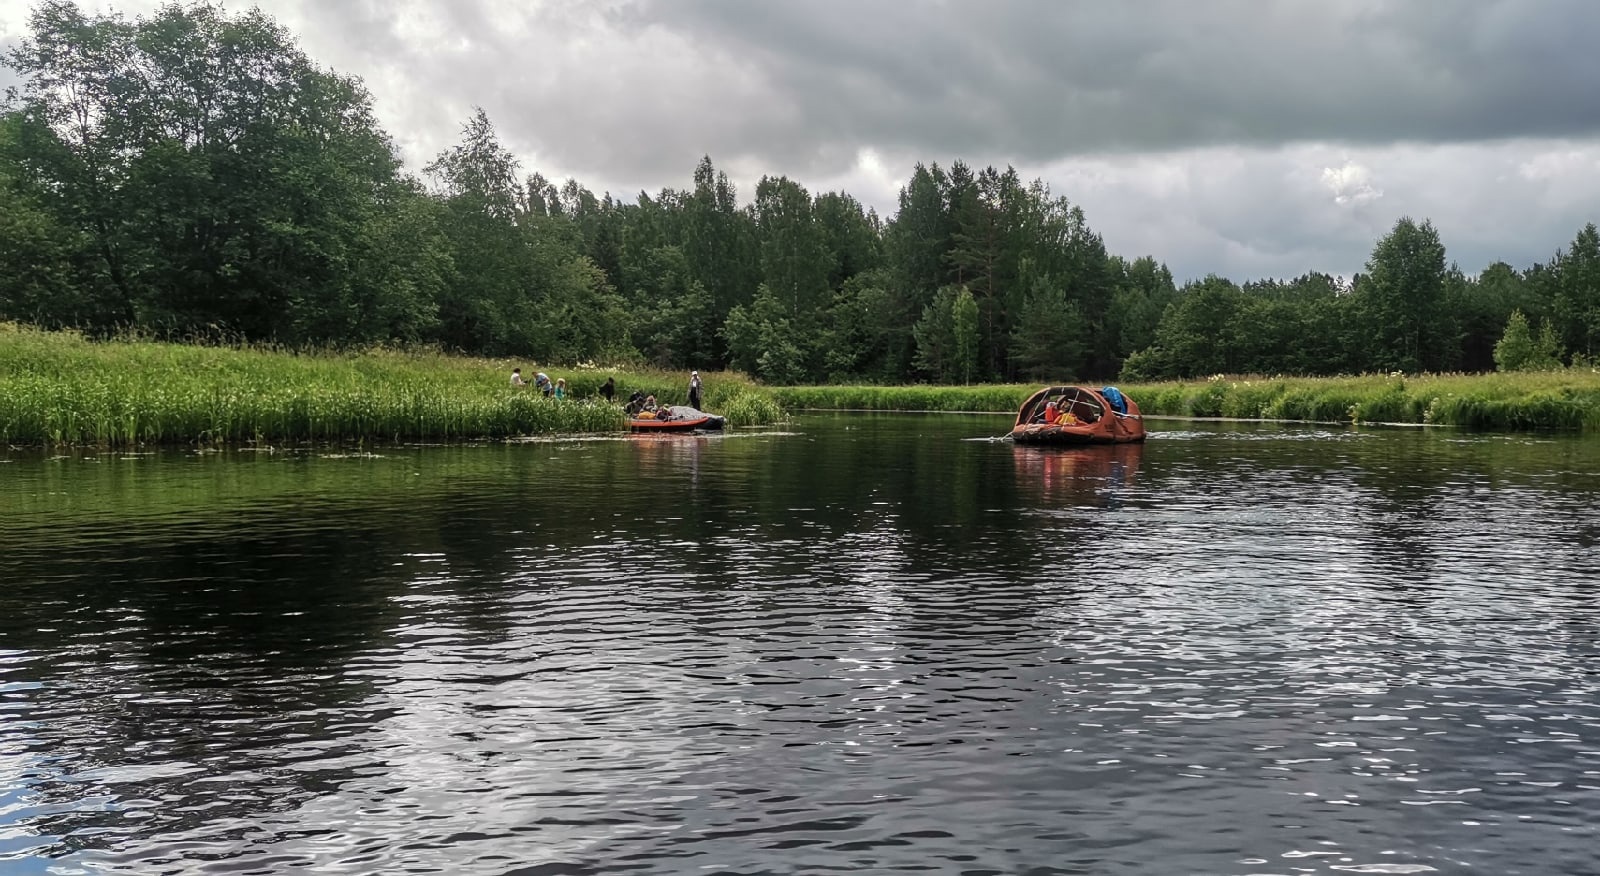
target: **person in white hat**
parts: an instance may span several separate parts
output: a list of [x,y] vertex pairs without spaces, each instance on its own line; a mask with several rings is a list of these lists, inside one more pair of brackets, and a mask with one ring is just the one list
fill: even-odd
[[702,390],[702,382],[697,370],[692,370],[691,375],[688,393],[688,406],[697,410],[701,410]]

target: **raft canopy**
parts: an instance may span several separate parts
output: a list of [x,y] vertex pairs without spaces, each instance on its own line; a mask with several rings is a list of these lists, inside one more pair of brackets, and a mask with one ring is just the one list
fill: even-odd
[[1032,423],[1043,423],[1045,410],[1049,402],[1054,401],[1063,414],[1070,413],[1081,423],[1095,423],[1109,412],[1115,413],[1115,409],[1100,391],[1085,386],[1063,385],[1043,388],[1032,395],[1021,404],[1015,425],[1022,426]]
[[[1048,386],[1029,396],[1019,409],[1016,422],[1008,437],[1020,444],[1076,446],[1086,444],[1108,444],[1144,441],[1145,432],[1138,406],[1114,387],[1095,388],[1073,385]],[[1053,407],[1058,416],[1049,416]]]

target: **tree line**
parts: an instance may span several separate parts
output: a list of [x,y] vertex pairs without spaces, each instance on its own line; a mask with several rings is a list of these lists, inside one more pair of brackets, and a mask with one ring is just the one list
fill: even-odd
[[29,35],[3,61],[24,79],[0,110],[0,318],[106,334],[130,330],[178,338],[223,338],[301,346],[432,344],[452,351],[555,362],[638,361],[664,367],[735,367],[770,382],[961,382],[1184,377],[1216,373],[1316,374],[1537,367],[1592,361],[1600,338],[1600,237],[1591,223],[1549,262],[1520,271],[1502,263],[1469,277],[1450,264],[1433,225],[1404,218],[1375,247],[1364,272],[1347,281],[1321,274],[1240,284],[1214,275],[1180,286],[1154,257],[1110,255],[1079,207],[1011,168],[917,165],[887,220],[842,191],[813,193],[789,177],[763,177],[746,203],[708,156],[694,168],[691,185],[625,200],[525,171],[480,109],[418,178],[405,171],[361,81],[318,66],[282,27],[256,8],[236,15],[211,2],[173,3],[144,18],[87,14],[70,0],[46,0],[32,10]]

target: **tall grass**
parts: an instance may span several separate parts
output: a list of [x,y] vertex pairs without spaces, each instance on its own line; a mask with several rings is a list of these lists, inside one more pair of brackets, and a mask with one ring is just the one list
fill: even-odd
[[1122,386],[1149,415],[1283,419],[1334,422],[1434,424],[1502,431],[1550,429],[1600,431],[1600,372],[1572,369],[1563,371],[1480,374],[1369,375],[1339,378],[1214,377],[1206,380]]
[[1027,396],[1038,389],[1037,385],[997,385],[968,386],[859,386],[855,385],[774,387],[768,391],[784,408],[889,411],[979,412],[1015,412]]
[[[541,434],[609,432],[626,428],[620,404],[604,404],[598,390],[608,376],[615,377],[619,403],[634,389],[656,394],[663,402],[680,403],[687,396],[687,375],[595,367],[553,368],[534,363],[455,357],[424,351],[297,352],[265,349],[212,347],[144,341],[90,342],[72,333],[46,332],[0,323],[0,442],[27,445],[62,444],[108,445],[467,440]],[[569,398],[559,401],[508,386],[510,370],[517,365],[530,377],[536,368],[567,379]],[[740,375],[706,374],[706,408],[759,390]]]
[[[1435,424],[1504,431],[1548,429],[1600,430],[1600,373],[1575,369],[1557,372],[1525,372],[1470,375],[1371,375],[1341,378],[1216,377],[1205,380],[1119,385],[1149,415],[1297,420],[1330,422]],[[930,386],[818,386],[773,388],[770,393],[786,408],[924,411],[1014,412],[1038,384],[948,387]]]
[[766,425],[776,422],[782,418],[783,412],[778,402],[766,394],[747,390],[728,400],[725,406],[721,407],[729,425],[736,426]]
[[[90,342],[72,333],[46,332],[0,323],[0,442],[25,445],[68,444],[108,445],[471,440],[527,435],[619,431],[626,425],[619,404],[604,404],[598,390],[607,377],[615,378],[618,403],[636,389],[670,405],[686,403],[688,374],[632,367],[551,367],[532,362],[457,357],[426,351],[374,350],[302,352],[142,341]],[[1150,415],[1356,422],[1432,423],[1488,430],[1600,430],[1600,372],[1575,370],[1469,375],[1376,375],[1342,378],[1218,377],[1192,381],[1120,385]],[[884,411],[1013,412],[1039,385],[761,387],[739,373],[706,373],[703,406],[739,426],[776,422],[786,409],[847,409]],[[568,381],[569,399],[557,401],[508,386],[510,369],[519,365],[529,377],[537,368]]]

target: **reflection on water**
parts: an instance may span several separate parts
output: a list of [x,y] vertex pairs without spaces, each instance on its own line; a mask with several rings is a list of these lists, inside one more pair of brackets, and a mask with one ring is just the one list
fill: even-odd
[[1020,492],[1026,496],[1057,499],[1075,504],[1110,505],[1120,501],[1134,484],[1144,449],[1144,444],[1114,444],[1076,447],[1050,447],[1013,445],[1014,466]]
[[1600,467],[1590,439],[1173,423],[1141,445],[1051,450],[986,440],[1007,426],[1000,418],[819,414],[782,431],[339,453],[0,455],[0,796],[0,873],[684,873],[930,872],[943,873],[1579,873],[1600,871],[1593,814],[1600,801],[1600,676],[1596,676]]

